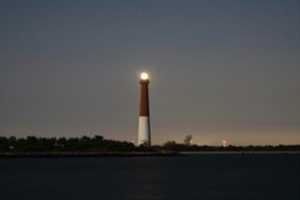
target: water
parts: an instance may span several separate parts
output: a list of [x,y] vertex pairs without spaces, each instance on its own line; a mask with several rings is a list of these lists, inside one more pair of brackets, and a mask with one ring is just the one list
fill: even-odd
[[133,200],[138,199],[153,200],[168,199],[176,200],[195,199],[199,200],[232,199],[252,200],[259,199],[277,199],[300,200],[300,154],[251,154],[247,155],[237,154],[202,154],[179,157],[148,157],[94,158],[52,158],[16,159],[0,160],[0,200],[19,200],[23,199],[38,200],[56,200],[60,199],[85,200],[92,200],[127,199]]

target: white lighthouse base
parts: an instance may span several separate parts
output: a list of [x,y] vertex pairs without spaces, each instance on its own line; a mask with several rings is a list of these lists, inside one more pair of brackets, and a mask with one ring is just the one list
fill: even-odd
[[149,146],[151,145],[151,134],[150,125],[150,121],[149,117],[145,116],[141,116],[139,117],[138,134],[138,145],[142,145],[143,144]]

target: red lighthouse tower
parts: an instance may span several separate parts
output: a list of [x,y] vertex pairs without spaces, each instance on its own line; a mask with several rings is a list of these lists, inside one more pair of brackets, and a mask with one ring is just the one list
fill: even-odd
[[149,75],[145,72],[142,72],[140,76],[140,97],[139,116],[138,135],[138,145],[145,145],[150,146],[151,144],[151,132],[150,121],[149,102],[149,83],[150,83],[149,79]]

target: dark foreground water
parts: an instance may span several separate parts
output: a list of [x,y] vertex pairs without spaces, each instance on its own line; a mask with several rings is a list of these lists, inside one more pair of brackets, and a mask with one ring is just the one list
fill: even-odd
[[220,154],[203,154],[181,157],[155,157],[87,158],[60,158],[54,159],[44,158],[36,158],[0,160],[0,200],[19,200],[23,199],[36,200],[77,200],[142,199],[148,200],[157,199],[183,200],[188,199],[206,200],[225,199],[231,200],[235,199],[248,200],[262,199],[279,200],[300,200],[300,154],[249,154],[245,155],[237,154],[224,155]]

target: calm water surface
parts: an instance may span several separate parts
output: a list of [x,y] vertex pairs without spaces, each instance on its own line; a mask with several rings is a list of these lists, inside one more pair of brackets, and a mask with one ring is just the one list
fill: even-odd
[[238,154],[203,154],[179,157],[154,157],[88,158],[41,158],[0,160],[0,200],[19,200],[23,199],[34,200],[56,200],[63,199],[86,200],[133,199],[153,200],[169,199],[176,200],[195,199],[199,200],[232,199],[250,200],[261,199],[300,200],[300,154],[248,154],[244,155]]

